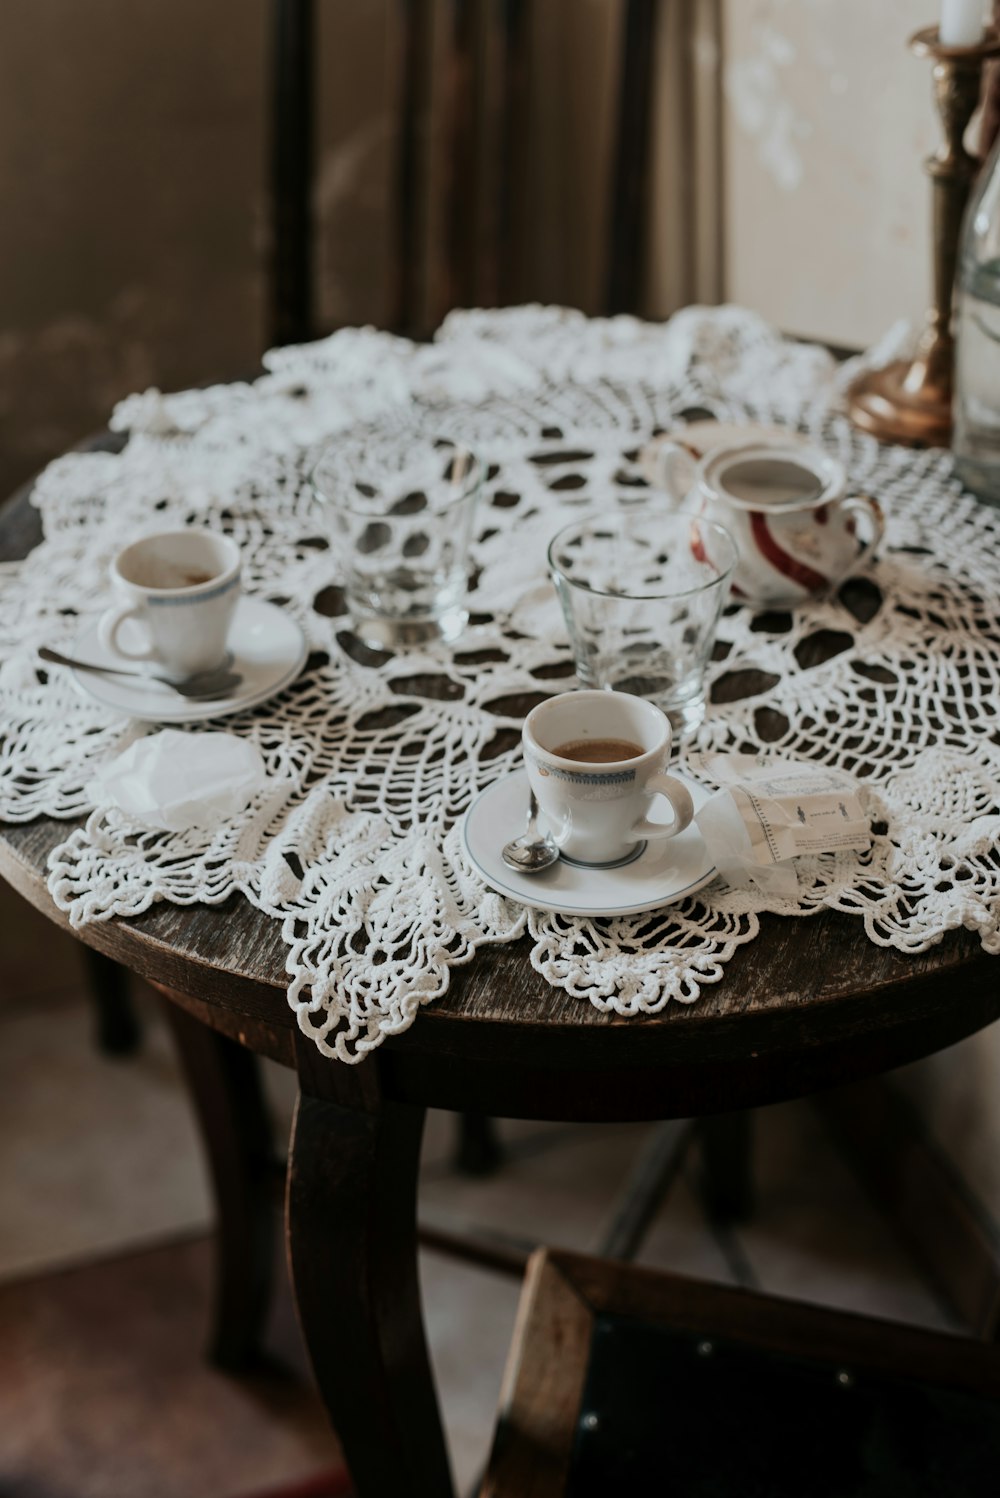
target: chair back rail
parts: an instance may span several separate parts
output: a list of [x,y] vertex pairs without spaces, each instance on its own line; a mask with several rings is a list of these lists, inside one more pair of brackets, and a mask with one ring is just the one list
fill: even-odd
[[503,1385],[498,1423],[479,1498],[579,1498],[596,1493],[815,1493],[868,1494],[880,1491],[930,1496],[946,1472],[945,1490],[956,1498],[993,1498],[1000,1441],[1000,1348],[964,1337],[555,1249],[538,1249],[528,1263]]

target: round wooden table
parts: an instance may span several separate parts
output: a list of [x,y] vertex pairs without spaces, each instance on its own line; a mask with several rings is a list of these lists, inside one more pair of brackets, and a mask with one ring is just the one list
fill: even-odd
[[[483,947],[470,964],[452,970],[449,992],[422,1011],[412,1027],[355,1068],[325,1059],[298,1030],[285,998],[284,949],[278,926],[237,896],[217,907],[161,905],[134,920],[97,923],[75,934],[166,992],[207,1136],[219,1207],[220,1249],[226,1266],[219,1312],[221,1354],[256,1330],[266,1296],[270,1242],[269,1142],[250,1052],[296,1068],[300,1092],[289,1152],[286,1221],[293,1287],[317,1379],[362,1498],[443,1498],[453,1492],[422,1321],[417,1274],[416,1209],[418,1159],[424,1112],[427,1106],[541,1120],[650,1120],[721,1114],[787,1099],[886,1071],[956,1042],[1000,1017],[1000,971],[970,932],[955,932],[930,951],[912,957],[870,943],[860,922],[829,911],[807,920],[765,918],[759,939],[739,949],[721,979],[690,1006],[671,1004],[657,1017],[622,1019],[552,988],[530,967],[528,941]],[[0,874],[57,924],[68,927],[46,893],[46,854],[67,835],[68,824],[42,820],[28,825],[0,825]],[[0,559],[22,556],[38,539],[38,520],[22,490],[0,514]]]

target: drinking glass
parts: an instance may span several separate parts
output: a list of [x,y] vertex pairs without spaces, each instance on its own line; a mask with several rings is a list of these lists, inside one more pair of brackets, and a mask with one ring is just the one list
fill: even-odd
[[606,516],[593,516],[564,528],[552,539],[548,554],[551,573],[561,603],[581,685],[588,688],[608,688],[642,696],[663,709],[676,733],[688,733],[703,720],[705,709],[705,673],[738,554],[730,534],[717,523],[700,518],[667,513],[644,506]]
[[370,647],[389,650],[437,639],[452,641],[460,635],[467,621],[468,554],[475,508],[484,473],[483,464],[470,452],[446,438],[435,438],[404,428],[375,425],[354,429],[329,443],[312,473],[312,489],[325,517],[325,530],[339,559],[346,602],[356,633]]

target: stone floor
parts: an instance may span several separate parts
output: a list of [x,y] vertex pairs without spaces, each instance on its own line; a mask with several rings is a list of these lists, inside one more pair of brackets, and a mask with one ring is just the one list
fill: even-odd
[[0,1285],[0,1491],[8,1498],[236,1498],[342,1467],[339,1446],[307,1377],[289,1294],[279,1294],[268,1337],[269,1359],[251,1376],[235,1379],[222,1375],[199,1356],[209,1308],[212,1244],[201,1233]]
[[[209,1199],[199,1148],[167,1034],[151,994],[138,994],[147,1033],[140,1055],[110,1061],[96,1052],[74,944],[0,889],[0,1343],[0,1494],[12,1498],[188,1498],[193,1493],[222,1498],[322,1468],[337,1452],[301,1367],[291,1318],[283,1319],[284,1380],[270,1386],[234,1382],[206,1369],[200,1359],[208,1278]],[[709,1228],[697,1202],[691,1161],[655,1222],[640,1256],[642,1262],[931,1326],[949,1326],[949,1316],[909,1263],[806,1104],[761,1109],[756,1118],[757,1211],[751,1225],[722,1233]],[[484,1182],[460,1177],[450,1165],[454,1119],[441,1113],[429,1119],[423,1164],[422,1211],[436,1223],[592,1250],[599,1240],[630,1162],[646,1134],[645,1126],[500,1125],[508,1156],[501,1174]],[[517,1283],[426,1252],[421,1269],[431,1344],[460,1489],[468,1489],[485,1458],[517,1297]],[[937,1110],[965,1140],[986,1194],[996,1186],[995,1135],[953,1101]],[[276,1117],[287,1121],[291,1079],[275,1069],[267,1075]],[[959,1047],[959,1066],[985,1086],[990,1062]],[[928,1087],[934,1097],[952,1099],[939,1065]]]

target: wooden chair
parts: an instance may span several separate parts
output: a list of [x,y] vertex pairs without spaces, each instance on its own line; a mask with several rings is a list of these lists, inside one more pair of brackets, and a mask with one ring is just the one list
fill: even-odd
[[605,1498],[613,1493],[645,1498],[670,1492],[688,1498],[851,1498],[855,1495],[915,1498],[984,1498],[995,1493],[1000,1462],[1000,1346],[560,1252],[541,1250],[531,1259],[520,1305],[482,1498]]

